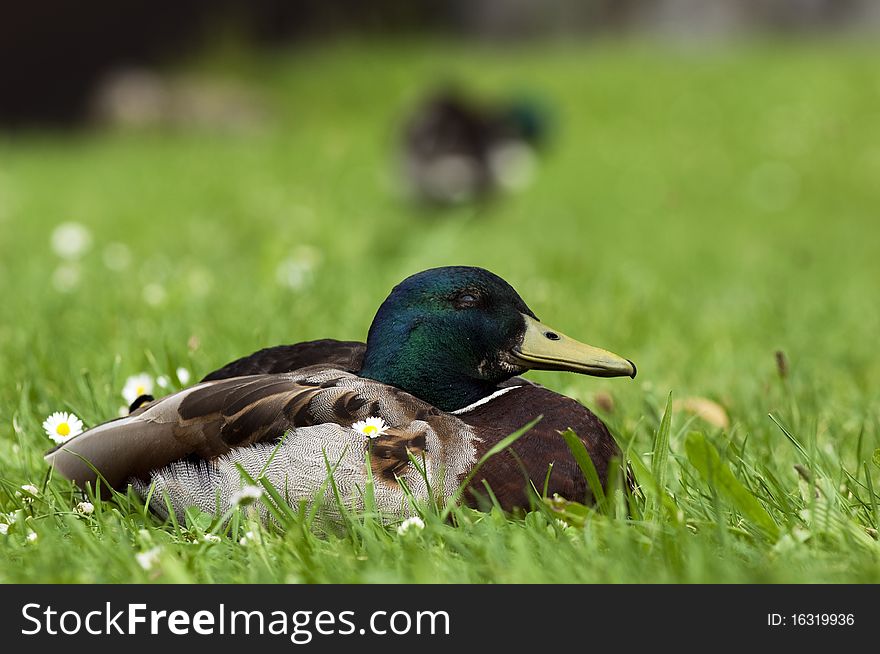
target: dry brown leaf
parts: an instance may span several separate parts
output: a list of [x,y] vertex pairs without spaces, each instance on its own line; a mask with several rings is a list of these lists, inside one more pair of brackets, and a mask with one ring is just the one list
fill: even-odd
[[727,429],[730,425],[730,420],[724,408],[719,404],[707,398],[697,396],[693,396],[674,401],[673,406],[674,410],[683,410],[700,418],[711,425],[721,428]]
[[596,406],[606,413],[612,413],[615,407],[613,398],[610,394],[600,391],[595,393],[593,398]]

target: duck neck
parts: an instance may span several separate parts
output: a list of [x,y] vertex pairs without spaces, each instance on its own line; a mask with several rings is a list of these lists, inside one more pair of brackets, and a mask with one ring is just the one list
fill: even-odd
[[468,365],[463,364],[464,352],[451,352],[442,348],[421,345],[411,339],[385,339],[381,343],[369,342],[359,375],[399,388],[444,411],[457,410],[490,395],[498,388],[494,381],[479,378],[467,373]]

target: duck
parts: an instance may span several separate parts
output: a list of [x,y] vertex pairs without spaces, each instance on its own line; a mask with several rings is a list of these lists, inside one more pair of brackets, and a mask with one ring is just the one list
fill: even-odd
[[546,121],[536,103],[521,98],[496,105],[480,104],[453,89],[444,89],[429,96],[412,113],[404,125],[402,143],[404,177],[412,194],[427,204],[444,206],[460,204],[485,198],[500,190],[512,191],[526,186],[531,180],[535,164],[537,147],[544,141]]
[[[509,283],[486,269],[468,266],[447,266],[418,272],[395,286],[376,312],[364,343],[326,339],[264,349],[220,367],[193,386],[136,407],[130,415],[105,422],[57,446],[44,457],[53,471],[84,489],[133,489],[149,501],[154,512],[167,517],[172,510],[181,519],[190,506],[216,516],[232,508],[247,479],[266,478],[291,505],[323,499],[334,504],[326,480],[331,469],[337,493],[351,506],[364,506],[363,490],[372,483],[376,508],[386,515],[411,512],[412,500],[455,500],[477,509],[498,505],[507,512],[533,508],[537,489],[575,501],[590,501],[590,488],[560,433],[571,428],[588,450],[602,484],[606,484],[613,459],[621,454],[604,422],[579,402],[521,377],[527,370],[556,370],[600,377],[635,377],[637,370],[632,360],[573,339],[541,322]],[[506,437],[527,426],[527,430],[509,447],[478,463]]]

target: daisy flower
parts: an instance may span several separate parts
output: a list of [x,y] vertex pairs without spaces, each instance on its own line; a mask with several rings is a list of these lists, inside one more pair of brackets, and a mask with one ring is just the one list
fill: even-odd
[[304,288],[313,282],[315,270],[322,258],[321,252],[313,247],[303,245],[298,247],[286,258],[279,263],[276,269],[276,280],[282,286],[295,291]]
[[156,378],[156,383],[159,387],[163,389],[167,389],[170,383],[170,379],[165,375],[161,375]]
[[122,391],[122,395],[129,406],[140,396],[146,394],[152,394],[153,390],[153,378],[147,373],[140,373],[140,374],[128,377]]
[[88,229],[82,225],[75,222],[66,222],[57,226],[52,233],[50,239],[52,250],[60,257],[67,259],[76,259],[86,252],[90,247],[92,238]]
[[0,535],[4,536],[8,534],[9,526],[8,524],[4,523],[0,523]]
[[231,504],[235,506],[246,506],[258,500],[262,496],[263,492],[260,487],[253,485],[246,485],[237,492],[232,495],[230,499]]
[[141,568],[148,571],[155,567],[159,561],[160,547],[154,547],[150,549],[136,554],[136,559]]
[[247,531],[244,535],[239,541],[240,545],[246,545],[252,542],[257,543],[261,541],[258,534],[252,531]]
[[37,533],[33,531],[30,531],[27,535],[26,537],[27,541],[32,543],[37,541],[38,537]]
[[424,529],[425,525],[422,519],[416,516],[405,519],[397,528],[397,533],[400,535],[404,535],[411,530],[416,530],[420,531]]
[[371,439],[386,433],[388,426],[381,417],[368,417],[366,420],[358,421],[351,425],[351,429],[352,429],[366,436]]
[[191,376],[190,372],[187,368],[181,367],[176,368],[176,375],[181,385],[186,386],[190,380]]
[[221,537],[217,536],[216,534],[210,533],[206,533],[203,537],[203,541],[209,543],[217,543],[221,541]]
[[43,422],[42,426],[46,433],[53,442],[59,444],[83,432],[83,423],[75,414],[64,412],[54,412]]
[[78,503],[75,508],[75,511],[83,515],[91,515],[94,511],[94,505],[90,502],[84,501]]
[[[16,491],[15,496],[21,498],[23,503],[28,503],[32,502],[34,498],[38,495],[39,491],[34,485],[30,484],[25,484],[20,487],[21,489],[20,491]],[[26,492],[23,495],[21,491]]]

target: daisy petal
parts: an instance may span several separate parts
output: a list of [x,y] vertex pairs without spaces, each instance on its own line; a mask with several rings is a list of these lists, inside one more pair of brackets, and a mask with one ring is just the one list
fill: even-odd
[[153,392],[154,383],[153,378],[146,372],[128,377],[122,391],[122,395],[129,406],[139,397],[146,394],[150,396]]
[[83,432],[83,423],[75,414],[64,412],[54,412],[42,423],[42,427],[51,440],[56,443],[61,443]]
[[355,422],[351,426],[352,429],[372,439],[384,434],[387,433],[388,426],[381,417],[368,417],[367,419]]

